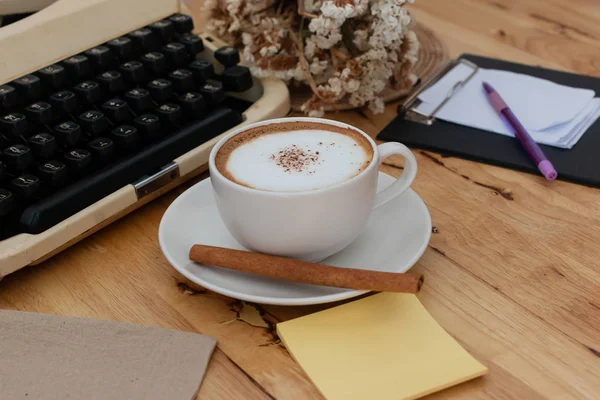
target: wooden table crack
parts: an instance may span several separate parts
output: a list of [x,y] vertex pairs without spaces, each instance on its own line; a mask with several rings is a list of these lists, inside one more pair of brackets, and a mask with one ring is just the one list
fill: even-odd
[[270,393],[257,381],[248,373],[241,367],[232,359],[225,353],[223,353],[232,364],[242,373],[246,376],[248,380],[260,390],[266,397],[267,398],[271,400],[277,400],[277,398]]
[[472,182],[476,185],[492,190],[492,192],[504,198],[504,199],[512,201],[514,199],[511,189],[503,189],[493,185],[480,182],[469,177],[469,176],[460,173],[454,169],[449,167],[441,160],[436,157],[432,154],[422,150],[419,150],[418,153],[422,155],[436,164],[456,174],[466,180]]

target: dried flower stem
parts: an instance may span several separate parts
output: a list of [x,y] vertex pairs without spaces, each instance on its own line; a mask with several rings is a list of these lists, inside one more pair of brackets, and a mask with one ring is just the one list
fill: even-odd
[[346,61],[350,59],[351,58],[339,50],[335,48],[331,48],[330,51],[332,55],[333,56],[335,57],[343,60]]
[[[314,95],[320,100],[325,103],[329,104],[334,110],[338,110],[334,103],[338,101],[342,97],[336,98],[328,99],[322,96],[319,91],[315,81],[309,69],[308,62],[304,54],[304,49],[302,35],[300,30],[298,38],[293,31],[290,31],[290,35],[298,47],[298,52],[301,66],[306,78],[309,85]],[[300,27],[302,27],[305,18],[302,18]]]
[[[310,73],[308,62],[304,54],[304,49],[301,31],[299,33],[300,37],[299,39],[291,29],[289,33],[296,45],[298,49],[298,54],[300,62],[301,67],[304,73],[306,79],[314,94],[318,97],[323,101],[327,101],[320,96],[316,83],[314,79]],[[303,23],[304,18],[302,18]]]
[[300,16],[304,18],[310,18],[308,19],[318,18],[318,16],[314,14],[308,13],[305,11],[304,6],[304,0],[297,0],[298,6],[298,7],[297,11]]

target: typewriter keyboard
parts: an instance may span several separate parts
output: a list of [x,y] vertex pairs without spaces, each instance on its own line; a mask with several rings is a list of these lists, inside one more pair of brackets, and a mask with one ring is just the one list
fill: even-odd
[[236,49],[224,46],[213,53],[215,63],[196,57],[205,51],[203,40],[192,33],[193,23],[189,15],[177,14],[126,34],[0,86],[0,240],[21,233],[37,234],[44,231],[128,184],[156,171],[179,156],[243,122],[242,112],[252,104],[232,97],[228,93],[246,91],[252,87],[253,81],[249,69],[238,65],[240,58]]

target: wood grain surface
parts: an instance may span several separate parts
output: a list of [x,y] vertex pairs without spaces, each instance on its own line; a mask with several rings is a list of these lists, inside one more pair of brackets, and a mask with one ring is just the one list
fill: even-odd
[[[489,375],[427,397],[433,399],[598,399],[600,390],[600,191],[560,181],[549,183],[537,176],[415,150],[420,169],[413,187],[429,207],[433,220],[431,244],[413,271],[425,274],[426,283],[418,297],[438,322],[471,353],[490,368]],[[157,228],[167,206],[198,178],[151,203],[37,267],[27,268],[5,278],[0,284],[0,307],[4,308],[126,321],[203,333],[217,337],[219,345],[197,398],[202,399],[322,399],[308,378],[280,344],[274,332],[273,324],[333,306],[279,307],[244,303],[196,287],[169,267],[157,244]],[[595,0],[419,0],[410,8],[416,17],[444,40],[452,56],[468,52],[542,66],[600,76],[600,4]],[[395,105],[390,105],[383,116],[362,111],[331,114],[327,116],[356,126],[375,136],[395,115]],[[401,174],[402,158],[390,157],[382,170],[394,176]]]

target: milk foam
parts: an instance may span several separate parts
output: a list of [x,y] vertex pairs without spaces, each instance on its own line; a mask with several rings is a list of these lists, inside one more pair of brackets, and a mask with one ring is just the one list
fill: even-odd
[[302,191],[322,188],[340,183],[353,177],[366,167],[372,156],[352,137],[340,133],[318,130],[297,130],[287,132],[266,134],[242,144],[231,152],[227,161],[226,168],[230,175],[240,183],[257,189],[271,191]]

